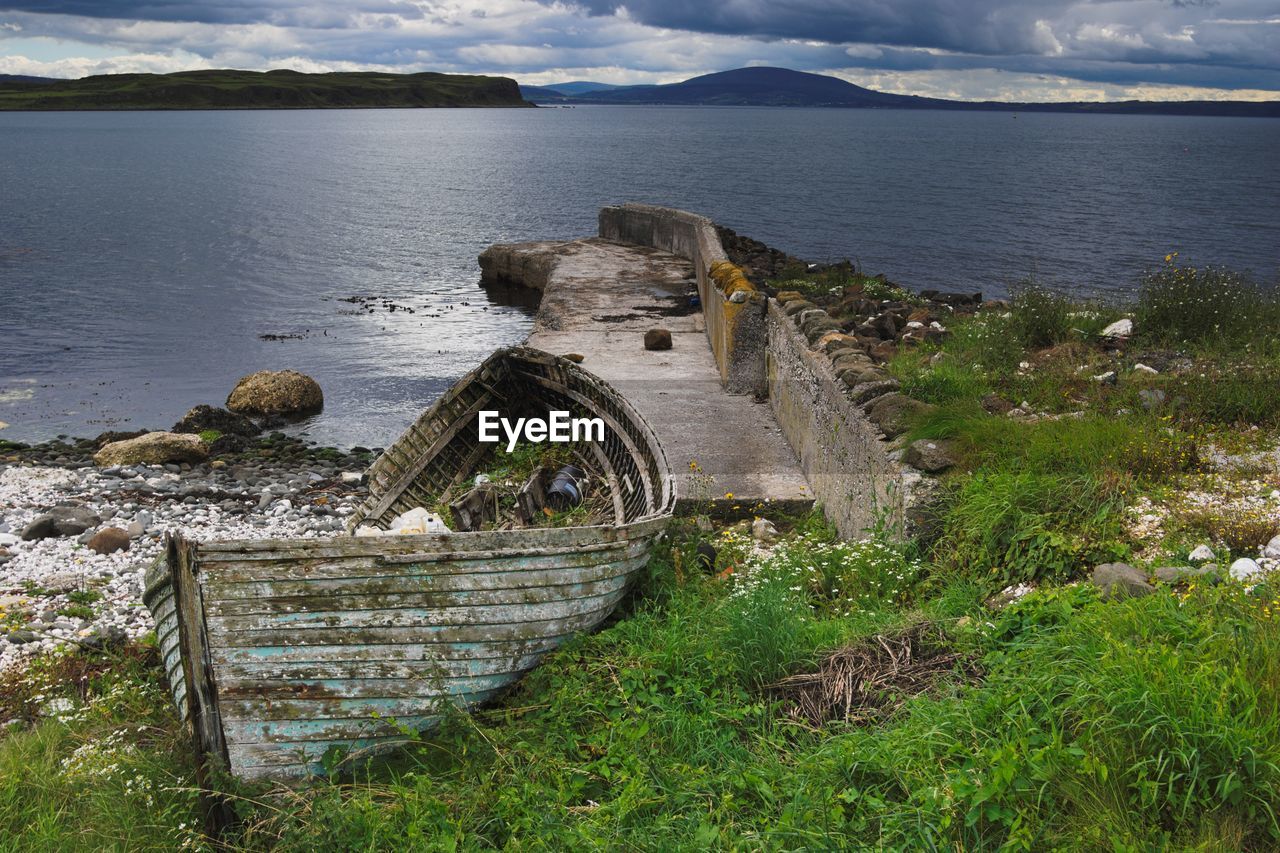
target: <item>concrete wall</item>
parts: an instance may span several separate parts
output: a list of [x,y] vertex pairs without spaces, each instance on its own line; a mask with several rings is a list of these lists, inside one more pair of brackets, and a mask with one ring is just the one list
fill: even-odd
[[677,209],[637,204],[626,204],[602,208],[599,215],[599,235],[605,239],[657,248],[690,260],[694,266],[706,324],[706,332],[725,388],[732,393],[761,394],[765,392],[764,362],[766,297],[749,284],[729,261],[710,219]]
[[894,450],[867,416],[863,408],[897,386],[891,381],[859,381],[848,378],[846,369],[838,377],[833,358],[848,359],[852,348],[841,348],[845,335],[823,328],[812,307],[789,316],[783,303],[770,299],[768,304],[766,370],[769,402],[786,439],[797,454],[814,496],[843,538],[859,538],[880,521],[901,531],[921,479],[919,473],[900,464]]
[[483,281],[511,285],[544,291],[558,260],[557,251],[565,245],[562,240],[511,244],[494,244],[481,253],[478,259]]

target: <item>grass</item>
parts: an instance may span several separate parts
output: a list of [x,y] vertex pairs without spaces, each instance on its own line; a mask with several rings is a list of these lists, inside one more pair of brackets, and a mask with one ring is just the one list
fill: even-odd
[[[1280,841],[1275,812],[1280,800],[1280,632],[1276,594],[1229,585],[1106,603],[1087,585],[1037,592],[995,616],[985,615],[977,588],[960,578],[933,592],[912,580],[850,614],[831,611],[821,587],[802,580],[828,576],[799,558],[815,541],[809,536],[759,566],[765,580],[752,584],[678,575],[669,549],[654,557],[642,591],[609,629],[571,641],[496,708],[454,717],[393,760],[303,789],[235,788],[244,824],[229,842],[232,849],[319,850],[403,848],[772,849],[1264,849]],[[66,721],[50,720],[0,739],[0,835],[9,849],[169,848],[189,839],[198,815],[174,717],[151,666],[113,663]],[[921,618],[940,619],[951,647],[978,661],[984,676],[977,683],[948,679],[871,727],[835,722],[817,729],[788,717],[784,701],[762,688],[774,675],[808,669],[827,650]],[[887,556],[855,556],[853,563],[903,566],[904,554],[890,547]],[[694,540],[677,539],[672,548],[690,550]]]
[[38,720],[32,725],[0,736],[0,850],[172,849],[199,840],[190,755],[166,694],[154,648],[142,646],[105,656],[71,652],[41,659],[22,674],[6,673],[0,680],[0,717]]
[[[1166,565],[1208,540],[1220,556],[1254,553],[1280,522],[1262,498],[1241,508],[1175,500],[1215,476],[1227,496],[1265,494],[1280,484],[1207,473],[1209,446],[1241,452],[1276,441],[1280,390],[1252,379],[1275,369],[1275,354],[1231,334],[1187,335],[1175,320],[1136,319],[1137,309],[1081,305],[1038,292],[1003,310],[953,318],[942,344],[902,350],[889,366],[907,393],[934,404],[905,437],[948,441],[957,464],[944,476],[928,534],[912,542],[839,542],[818,514],[783,525],[783,540],[763,556],[742,530],[707,532],[678,521],[654,553],[634,594],[604,631],[572,639],[498,704],[470,715],[456,714],[397,754],[299,790],[228,783],[242,821],[227,847],[250,850],[444,849],[835,850],[1260,850],[1280,848],[1280,589],[1273,583],[1192,583],[1134,599],[1105,601],[1086,579],[1092,565],[1120,559],[1141,567]],[[0,739],[0,849],[166,848],[200,842],[190,765],[152,653],[143,647],[114,660],[79,652],[36,665],[32,675],[0,678],[0,717],[28,720]],[[923,692],[902,685],[878,695],[874,725],[840,718],[819,725],[796,714],[778,680],[819,670],[833,653],[908,634],[926,623],[958,665]],[[1153,543],[1133,533],[1131,510],[1140,503],[1167,507],[1169,532]],[[1134,316],[1140,337],[1118,354],[1101,346],[1099,330],[1119,315]],[[496,464],[490,475],[514,479],[542,457],[526,450]],[[985,604],[990,594],[1016,582],[1036,589],[999,611]],[[718,551],[711,571],[697,570],[699,544]],[[1008,417],[991,399],[1023,407],[1035,417]],[[1133,370],[1134,363],[1160,357],[1160,374]],[[1145,406],[1142,391],[1163,391],[1166,405]],[[72,703],[51,712],[52,697]]]
[[[1277,308],[1277,296],[1232,273],[1178,267],[1172,260],[1142,278],[1135,306],[1108,306],[1078,302],[1030,284],[1016,291],[1007,310],[951,319],[951,338],[941,345],[902,350],[888,366],[907,394],[937,406],[906,437],[950,440],[960,465],[948,479],[933,523],[931,555],[940,575],[971,577],[991,589],[1018,582],[1058,582],[1082,576],[1096,562],[1138,557],[1126,535],[1127,512],[1138,496],[1176,489],[1183,478],[1201,470],[1210,446],[1270,446],[1280,422],[1280,362],[1258,333]],[[1275,532],[1280,518],[1200,509],[1197,518],[1184,515],[1176,521],[1236,554],[1251,554]],[[1122,315],[1135,318],[1135,339],[1119,353],[1101,346],[1100,330]],[[1162,365],[1155,375],[1134,369],[1144,359]],[[1034,418],[1006,418],[1003,410],[1016,406]]]

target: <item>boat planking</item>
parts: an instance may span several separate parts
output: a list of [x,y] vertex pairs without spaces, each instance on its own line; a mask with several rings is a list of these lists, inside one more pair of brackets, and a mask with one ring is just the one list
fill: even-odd
[[575,446],[578,461],[595,473],[595,488],[607,490],[608,522],[589,526],[545,527],[391,536],[199,542],[171,534],[164,557],[146,573],[144,600],[156,619],[159,644],[174,700],[190,730],[203,768],[217,766],[245,779],[297,779],[395,747],[437,722],[450,707],[469,708],[499,696],[567,638],[600,625],[617,606],[671,515],[676,496],[673,475],[652,428],[616,390],[575,363],[530,348],[502,349],[453,386],[369,470],[370,496],[348,521],[351,530],[362,524],[385,528],[398,513],[456,495],[492,456],[496,445],[478,442],[476,421],[481,410],[497,409],[523,417],[545,417],[553,409],[604,420],[604,439]]

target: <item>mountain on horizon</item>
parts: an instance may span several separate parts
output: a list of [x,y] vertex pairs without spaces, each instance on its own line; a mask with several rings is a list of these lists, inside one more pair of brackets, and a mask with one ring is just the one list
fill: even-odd
[[588,81],[570,81],[572,82],[548,84],[540,88],[552,90],[567,95],[580,95],[590,92],[615,90],[624,87],[612,84]]
[[1044,112],[1166,114],[1265,117],[1280,117],[1280,100],[1261,102],[1231,101],[1155,101],[1026,103],[993,101],[971,102],[886,93],[865,88],[832,76],[773,67],[749,67],[703,75],[673,84],[627,86],[572,95],[554,91],[551,87],[521,87],[525,97],[534,102],[564,104],[693,105],[710,106],[772,106]]
[[887,106],[907,106],[928,99],[877,92],[834,77],[782,68],[760,66],[737,69],[698,76],[678,83],[649,86],[635,86],[613,91],[592,93],[588,97],[612,102],[720,105],[815,106],[856,107]]

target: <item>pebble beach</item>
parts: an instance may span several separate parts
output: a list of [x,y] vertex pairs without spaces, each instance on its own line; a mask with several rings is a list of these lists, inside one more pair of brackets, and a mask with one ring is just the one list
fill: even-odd
[[[102,646],[140,637],[155,627],[141,599],[143,572],[162,553],[166,534],[173,531],[200,540],[327,537],[344,532],[345,519],[366,496],[362,474],[376,453],[363,447],[347,451],[314,447],[277,432],[257,439],[244,449],[197,463],[96,467],[92,461],[96,441],[60,442],[0,451],[0,672],[63,645]],[[124,549],[102,554],[88,546],[95,535],[111,527]],[[65,519],[64,531],[84,527],[79,534],[35,535],[53,519]]]

